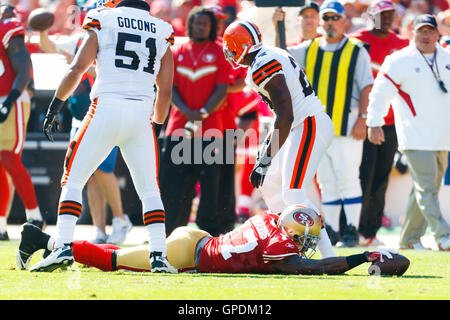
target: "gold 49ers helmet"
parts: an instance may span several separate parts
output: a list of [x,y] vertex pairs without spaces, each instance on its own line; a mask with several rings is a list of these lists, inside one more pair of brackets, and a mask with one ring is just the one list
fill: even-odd
[[[315,249],[320,238],[320,232],[322,225],[322,221],[320,215],[313,210],[304,206],[298,205],[292,205],[283,210],[278,220],[277,226],[284,234],[294,241],[299,249],[300,255],[310,258],[315,253]],[[307,256],[307,250],[310,250],[309,254]]]
[[235,69],[239,68],[243,60],[247,54],[255,51],[261,48],[262,42],[261,34],[257,26],[250,22],[246,21],[236,21],[229,25],[226,29],[223,36],[223,49],[225,57],[232,66]]

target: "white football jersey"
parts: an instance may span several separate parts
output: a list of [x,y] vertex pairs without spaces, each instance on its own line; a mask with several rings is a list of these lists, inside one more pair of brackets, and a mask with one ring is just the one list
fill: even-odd
[[292,125],[294,127],[302,123],[305,118],[316,115],[320,112],[323,112],[324,108],[313,89],[308,81],[306,76],[299,65],[295,60],[287,51],[273,47],[262,47],[256,56],[247,73],[246,84],[255,89],[261,96],[266,103],[272,108],[269,93],[263,88],[271,78],[277,74],[283,74],[291,96],[294,118]]
[[148,11],[140,9],[123,6],[115,8],[100,8],[89,11],[83,24],[83,28],[87,30],[94,30],[98,37],[98,50],[96,64],[96,78],[91,93],[91,100],[105,93],[118,95],[133,98],[149,98],[153,100],[155,96],[155,79],[159,72],[161,60],[167,49],[174,42],[173,27],[168,23],[150,15]]

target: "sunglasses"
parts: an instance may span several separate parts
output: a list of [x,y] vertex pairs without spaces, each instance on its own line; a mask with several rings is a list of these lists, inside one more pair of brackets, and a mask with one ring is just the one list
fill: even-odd
[[335,15],[333,16],[322,16],[322,20],[325,21],[330,21],[328,20],[337,21],[339,20],[343,17],[339,15]]

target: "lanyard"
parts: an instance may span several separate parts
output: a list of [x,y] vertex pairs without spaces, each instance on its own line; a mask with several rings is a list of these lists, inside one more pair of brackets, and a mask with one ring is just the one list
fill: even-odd
[[[428,60],[420,50],[418,50],[431,70],[433,74],[433,75],[438,83],[441,90],[445,93],[449,92],[448,91],[444,83],[440,78],[439,70],[438,68],[436,56],[437,56],[437,48],[434,52],[433,58],[431,62],[431,65],[428,61]],[[433,64],[437,65],[436,66],[436,72],[434,71]]]

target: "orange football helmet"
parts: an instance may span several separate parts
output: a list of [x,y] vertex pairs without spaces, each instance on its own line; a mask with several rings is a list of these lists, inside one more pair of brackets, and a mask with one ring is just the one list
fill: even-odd
[[97,8],[104,7],[114,8],[115,7],[123,0],[97,0]]
[[[315,253],[315,249],[320,238],[320,232],[322,225],[322,221],[320,215],[313,210],[307,207],[299,205],[292,205],[283,210],[278,220],[277,225],[281,232],[294,241],[299,249],[300,255],[310,258]],[[307,256],[307,250],[310,250],[309,254]]]
[[236,69],[243,65],[241,64],[247,54],[255,51],[261,48],[262,44],[262,39],[261,34],[257,26],[250,22],[246,21],[236,21],[229,25],[226,29],[223,36],[223,49],[225,57],[235,70]]

